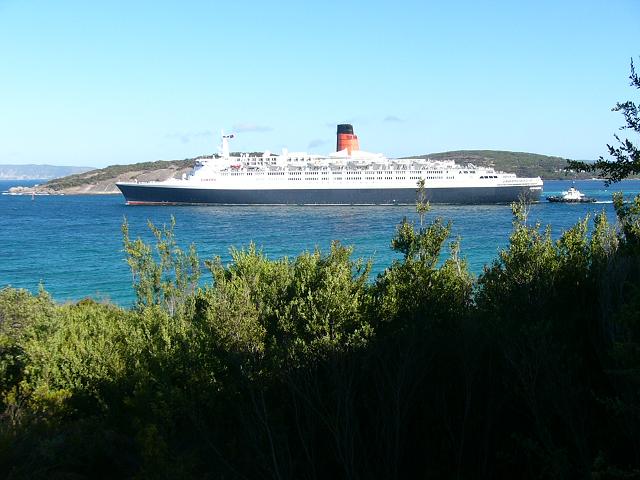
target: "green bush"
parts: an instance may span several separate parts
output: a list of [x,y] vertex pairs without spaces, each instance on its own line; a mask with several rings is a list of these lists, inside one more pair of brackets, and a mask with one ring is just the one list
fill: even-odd
[[617,225],[610,224],[604,213],[582,220],[555,240],[540,224],[529,224],[526,205],[514,205],[514,224],[509,244],[476,280],[469,272],[457,239],[450,240],[450,224],[438,218],[425,222],[428,204],[421,207],[419,226],[403,220],[390,245],[403,256],[374,279],[369,279],[370,263],[352,258],[352,250],[335,242],[326,254],[318,250],[272,261],[253,245],[231,251],[231,263],[224,265],[216,258],[203,262],[212,280],[200,283],[201,263],[193,246],[185,251],[177,244],[172,227],[152,228],[157,245],[129,238],[126,222],[122,231],[137,302],[131,310],[87,300],[59,306],[43,291],[36,295],[10,288],[0,289],[0,469],[9,478],[91,477],[354,478],[458,477],[561,478],[571,477],[636,478],[640,459],[640,317],[640,260],[637,204],[616,199]]

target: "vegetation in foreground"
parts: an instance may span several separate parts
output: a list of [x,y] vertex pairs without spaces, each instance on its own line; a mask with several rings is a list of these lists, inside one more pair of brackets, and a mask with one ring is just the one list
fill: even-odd
[[[594,163],[587,163],[576,161],[569,161],[567,169],[584,173],[596,172],[600,178],[606,179],[604,184],[608,185],[613,182],[617,182],[629,177],[640,175],[640,149],[637,144],[628,138],[621,139],[619,135],[615,135],[616,145],[606,145],[610,159],[606,159],[602,156]],[[611,110],[622,113],[626,124],[619,128],[635,135],[640,135],[640,104],[627,100],[616,104]],[[631,58],[629,80],[632,87],[640,90],[640,77],[636,72]]]
[[514,205],[514,223],[509,245],[476,280],[469,272],[455,240],[447,246],[451,226],[439,218],[425,222],[426,207],[419,203],[420,225],[404,221],[398,228],[391,246],[403,256],[371,282],[368,263],[351,258],[351,250],[335,242],[329,252],[306,252],[293,259],[269,260],[253,246],[233,251],[233,261],[225,267],[217,258],[203,262],[212,280],[199,288],[200,264],[195,248],[180,249],[171,228],[152,228],[157,240],[155,247],[130,238],[126,223],[123,227],[124,245],[137,297],[135,308],[125,309],[87,299],[71,305],[56,305],[44,290],[36,295],[9,288],[0,290],[0,469],[7,478],[512,478],[640,478],[640,197],[630,204],[614,198],[619,222],[612,226],[604,214],[580,222],[553,242],[547,229],[527,223],[526,206]]

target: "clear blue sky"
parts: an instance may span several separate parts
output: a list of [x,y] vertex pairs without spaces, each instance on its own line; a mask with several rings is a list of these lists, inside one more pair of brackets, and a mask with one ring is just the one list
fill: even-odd
[[616,101],[639,98],[628,82],[630,57],[640,66],[640,0],[522,1],[270,1],[138,1],[0,0],[0,164],[38,163],[97,166],[163,159],[185,158],[216,151],[220,129],[238,134],[231,150],[306,150],[322,154],[335,148],[335,124],[345,122],[353,123],[363,149],[396,156],[462,149],[501,149],[558,155],[576,159],[592,159],[604,153],[624,118],[610,110]]

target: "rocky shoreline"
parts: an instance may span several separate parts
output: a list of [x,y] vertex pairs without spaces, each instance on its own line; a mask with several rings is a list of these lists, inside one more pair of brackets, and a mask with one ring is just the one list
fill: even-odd
[[85,192],[66,192],[56,191],[48,188],[30,187],[17,186],[9,188],[7,192],[3,192],[4,194],[13,195],[56,195],[60,196],[67,195],[113,195],[121,193],[118,189],[105,191],[94,191],[93,189],[89,189]]

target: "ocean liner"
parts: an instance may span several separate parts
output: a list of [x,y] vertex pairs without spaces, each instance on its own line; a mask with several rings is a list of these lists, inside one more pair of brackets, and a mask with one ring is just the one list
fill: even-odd
[[116,184],[130,205],[219,204],[236,205],[263,204],[340,205],[411,204],[416,202],[416,193],[420,179],[424,181],[425,198],[432,203],[472,204],[509,203],[524,197],[532,201],[539,201],[543,185],[541,178],[518,178],[515,174],[496,171],[492,168],[460,165],[452,161],[433,161],[422,158],[389,159],[382,155],[361,151],[352,125],[342,124],[337,127],[337,151],[325,156],[283,150],[279,155],[266,152],[261,155],[229,155],[229,141],[234,135],[223,135],[219,155],[213,158],[199,160],[190,175],[159,182],[124,182]]

